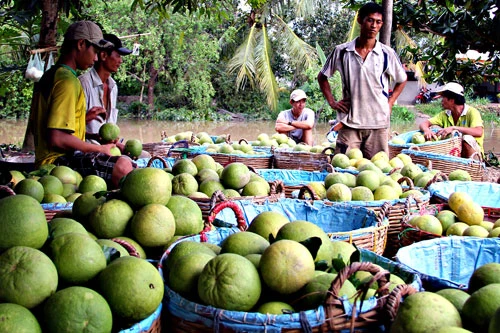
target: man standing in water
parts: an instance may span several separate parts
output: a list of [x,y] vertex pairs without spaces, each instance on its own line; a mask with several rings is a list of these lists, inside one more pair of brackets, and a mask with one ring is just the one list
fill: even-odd
[[[338,132],[336,143],[336,153],[346,153],[349,149],[358,148],[363,152],[363,156],[369,159],[379,151],[384,151],[388,154],[388,140],[392,107],[403,90],[407,79],[406,72],[393,49],[377,41],[376,37],[382,27],[384,20],[382,7],[375,3],[371,2],[362,6],[358,13],[357,21],[360,25],[360,36],[353,40],[337,46],[329,56],[323,68],[317,76],[320,88],[330,106],[337,111],[337,118],[342,125]],[[328,79],[337,71],[340,73],[343,87],[343,99],[335,102]],[[390,83],[395,83],[393,89]]]
[[290,137],[297,143],[303,142],[311,146],[313,145],[313,136],[312,131],[315,121],[315,112],[308,108],[305,108],[307,97],[303,90],[297,89],[292,92],[290,96],[290,103],[293,108],[283,111],[281,111],[276,120],[275,129],[278,133],[282,133],[286,134]]

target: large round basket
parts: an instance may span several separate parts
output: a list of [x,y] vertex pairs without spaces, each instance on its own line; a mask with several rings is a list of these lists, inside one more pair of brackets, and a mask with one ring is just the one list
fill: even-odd
[[273,154],[269,152],[261,152],[257,154],[232,154],[216,153],[204,152],[204,154],[207,154],[213,157],[214,160],[224,166],[234,162],[239,162],[244,164],[255,169],[267,169],[272,167],[273,161]]
[[321,170],[324,166],[324,164],[330,163],[333,155],[333,148],[327,147],[320,153],[315,153],[300,151],[295,151],[288,148],[282,148],[274,150],[274,168],[281,169],[291,169],[313,171]]
[[[462,138],[460,132],[456,131],[452,132],[451,138],[437,141],[430,141],[420,144],[411,143],[412,136],[421,131],[415,130],[392,137],[388,144],[389,146],[389,157],[392,158],[402,152],[402,150],[412,147],[418,147],[419,150],[423,152],[431,152],[437,154],[456,156],[461,156],[462,146]],[[397,140],[404,143],[399,144],[393,142]]]
[[[358,332],[368,332],[383,331],[393,320],[399,304],[395,299],[400,299],[421,289],[421,282],[419,277],[414,271],[367,250],[360,249],[360,262],[354,262],[340,271],[333,282],[323,305],[315,309],[291,313],[276,315],[253,312],[231,311],[193,302],[183,297],[174,291],[165,282],[165,304],[167,325],[172,328],[171,333],[186,332],[223,332],[227,333],[246,332],[287,332],[291,333],[322,332],[345,332],[350,330]],[[375,297],[360,303],[359,299],[364,291],[363,286],[355,301],[346,309],[346,299],[339,292],[345,281],[359,271],[368,271],[374,275],[373,281],[378,281],[379,287]],[[160,262],[159,269],[161,274],[165,276],[164,263],[170,252],[179,242],[188,241],[208,242],[220,245],[224,239],[236,231],[226,228],[220,228],[214,231],[206,233],[204,239],[199,235],[182,238],[173,243],[165,252]],[[392,272],[397,272],[408,284],[397,287],[389,294],[387,275]]]

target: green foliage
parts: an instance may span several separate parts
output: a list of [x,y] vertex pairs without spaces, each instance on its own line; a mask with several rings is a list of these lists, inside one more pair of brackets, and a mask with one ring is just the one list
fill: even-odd
[[28,118],[31,102],[33,83],[24,78],[22,71],[13,71],[11,72],[7,72],[0,75],[0,119],[23,119]]
[[394,105],[392,109],[391,120],[391,124],[406,123],[414,122],[415,120],[415,113],[404,106]]

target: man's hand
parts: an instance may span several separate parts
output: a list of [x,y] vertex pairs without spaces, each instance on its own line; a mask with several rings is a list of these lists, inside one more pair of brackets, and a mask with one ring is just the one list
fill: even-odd
[[93,106],[86,114],[86,123],[96,119],[102,122],[106,119],[106,111],[104,108],[97,106]]
[[330,106],[333,107],[331,108],[340,112],[347,113],[348,113],[350,109],[351,103],[349,99],[345,99],[337,102],[333,102]]

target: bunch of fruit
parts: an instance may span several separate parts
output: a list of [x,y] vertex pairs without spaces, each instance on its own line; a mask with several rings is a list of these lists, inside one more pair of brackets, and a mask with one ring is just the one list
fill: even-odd
[[410,218],[408,223],[418,229],[439,235],[448,236],[454,235],[458,236],[493,237],[498,237],[500,234],[500,219],[495,222],[485,221],[484,211],[482,207],[472,199],[468,193],[456,191],[449,196],[448,203],[449,209],[444,209],[440,211],[435,215],[430,214],[416,215]]
[[500,332],[500,263],[488,263],[477,268],[470,277],[467,291],[450,288],[440,290],[436,292],[424,291],[408,296],[399,307],[394,321],[390,330],[391,333],[444,332],[474,332],[495,333]]
[[[123,147],[123,150],[116,146],[111,148],[111,152],[112,156],[116,156],[127,155],[133,159],[137,159],[141,155],[143,147],[141,141],[137,139],[128,139]],[[104,123],[99,129],[99,135],[103,143],[115,143],[118,141],[120,133],[120,128],[116,124],[110,123]]]
[[[238,311],[252,311],[264,313],[279,314],[314,309],[323,304],[330,286],[337,275],[338,270],[349,264],[351,256],[357,249],[347,242],[330,240],[327,234],[318,226],[313,223],[301,220],[291,221],[279,212],[267,211],[257,215],[251,222],[247,230],[231,234],[219,244],[201,243],[191,240],[185,240],[173,244],[168,255],[163,259],[164,279],[170,288],[191,301],[224,309]],[[358,287],[373,277],[368,272],[359,272],[343,284],[339,294],[345,295],[352,301]],[[406,282],[392,273],[390,279],[390,289]],[[366,297],[374,296],[377,288],[374,283]]]

